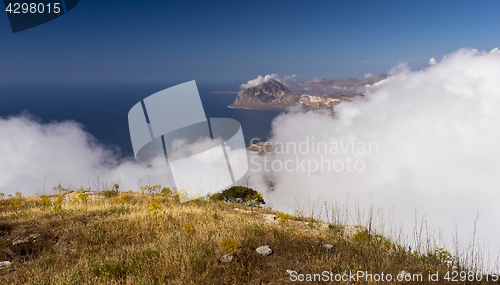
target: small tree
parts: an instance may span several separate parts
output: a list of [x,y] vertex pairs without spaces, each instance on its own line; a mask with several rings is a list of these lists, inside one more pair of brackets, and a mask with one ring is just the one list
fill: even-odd
[[250,204],[256,206],[260,205],[265,204],[262,194],[256,191],[251,188],[243,186],[234,186],[227,189],[220,193],[213,194],[210,198],[211,200],[216,201],[234,202],[244,204]]

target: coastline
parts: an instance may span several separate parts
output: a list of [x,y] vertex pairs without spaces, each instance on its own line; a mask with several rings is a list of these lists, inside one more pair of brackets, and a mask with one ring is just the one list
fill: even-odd
[[227,108],[236,109],[254,110],[260,110],[264,111],[269,110],[275,110],[275,111],[279,110],[283,110],[285,111],[289,109],[287,108],[271,108],[261,109],[257,108],[243,107],[237,107],[230,105],[228,106],[227,107]]
[[238,91],[211,91],[208,93],[217,94],[237,94],[240,92]]

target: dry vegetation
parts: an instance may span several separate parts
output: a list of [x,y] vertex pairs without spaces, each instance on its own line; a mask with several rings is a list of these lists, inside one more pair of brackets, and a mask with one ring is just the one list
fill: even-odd
[[[350,236],[346,236],[341,225],[328,225],[322,228],[320,223],[309,218],[301,219],[267,209],[201,199],[181,203],[178,195],[166,191],[155,194],[143,193],[120,193],[116,187],[109,192],[91,195],[82,188],[74,193],[64,193],[40,197],[14,197],[0,200],[0,261],[12,261],[11,265],[0,269],[0,284],[7,284],[286,284],[291,283],[287,269],[305,274],[327,271],[343,274],[360,270],[374,274],[383,272],[396,276],[402,270],[412,273],[423,273],[425,278],[428,272],[443,272],[451,269],[453,257],[440,252],[414,255],[380,235],[371,235],[366,230]],[[256,248],[268,244],[274,252],[269,256],[262,256],[256,253]],[[276,222],[266,222],[261,213],[277,215]],[[225,264],[220,261],[221,257],[229,253],[233,255],[233,259]],[[343,282],[343,284],[365,284],[380,282],[360,282]],[[330,249],[324,247],[324,242],[334,246]],[[417,284],[437,283],[442,284],[447,282],[427,282]],[[236,211],[235,207],[249,211]],[[392,282],[409,284],[413,282]]]

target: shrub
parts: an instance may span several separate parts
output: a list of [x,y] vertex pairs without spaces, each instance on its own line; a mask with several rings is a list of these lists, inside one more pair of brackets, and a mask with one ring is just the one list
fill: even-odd
[[119,192],[119,184],[114,184],[112,189],[106,189],[102,192],[105,198],[110,198],[114,196],[117,196]]
[[120,198],[121,202],[126,203],[128,203],[130,200],[130,196],[128,196],[128,195],[124,193],[125,194],[122,194]]
[[67,188],[61,187],[63,186],[59,183],[58,185],[53,187],[54,192],[59,193],[68,193],[71,191]]
[[164,197],[165,197],[169,196],[172,192],[172,190],[170,188],[164,187],[161,190],[160,195]]
[[9,205],[10,208],[15,208],[13,209],[17,208],[22,205],[22,200],[23,202],[22,198],[20,198],[16,199],[13,203],[12,201]]
[[290,215],[286,213],[282,212],[278,212],[276,215],[276,219],[277,218],[284,222],[288,221],[290,217]]
[[45,194],[41,196],[41,202],[42,206],[47,207],[51,206],[52,203],[50,198]]
[[225,238],[224,240],[223,238],[222,244],[223,248],[230,253],[232,253],[236,252],[238,248],[238,244],[237,244],[236,240],[231,238],[232,239]]
[[443,263],[449,266],[450,266],[458,262],[458,258],[454,256],[447,251],[443,248],[436,248],[434,252],[435,257]]
[[266,204],[262,197],[262,194],[256,191],[251,188],[243,186],[234,186],[227,189],[220,193],[216,193],[209,198],[214,201],[218,201],[233,202],[245,204],[253,204],[257,206],[259,205]]
[[64,195],[59,195],[54,204],[53,210],[54,212],[58,212],[62,211],[62,203],[64,200]]
[[152,186],[147,185],[139,187],[144,194],[145,192],[151,194],[158,194],[162,188],[161,185],[154,185]]
[[149,205],[148,212],[153,213],[151,214],[156,214],[162,209],[160,205],[161,201],[161,199],[159,198],[155,198],[151,204]]
[[196,231],[192,223],[189,223],[184,226],[183,231],[186,237],[190,237],[194,235],[196,232]]
[[[89,193],[84,193],[84,189],[82,185],[77,191],[76,190],[75,196],[73,196],[71,201],[73,205],[75,205],[79,202],[81,202],[85,204],[86,205],[89,200],[90,202],[90,198],[88,194]],[[90,188],[86,189],[89,190],[90,190]]]
[[106,198],[110,198],[117,195],[118,193],[112,190],[105,190],[102,192],[104,197]]
[[362,231],[353,235],[353,237],[354,241],[358,242],[362,242],[367,241],[370,237],[368,231]]

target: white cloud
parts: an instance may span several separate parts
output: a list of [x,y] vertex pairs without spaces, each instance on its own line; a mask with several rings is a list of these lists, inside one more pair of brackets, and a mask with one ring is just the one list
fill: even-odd
[[[274,177],[274,191],[267,192],[266,199],[270,199],[277,210],[295,211],[298,204],[304,205],[318,201],[337,201],[341,204],[354,200],[364,212],[370,208],[370,192],[375,206],[385,210],[385,220],[393,213],[391,224],[396,227],[402,225],[406,234],[411,237],[415,222],[415,210],[420,219],[425,216],[434,232],[433,237],[439,239],[438,227],[446,244],[450,245],[457,224],[459,240],[465,245],[471,240],[476,214],[480,212],[475,241],[483,245],[483,241],[488,242],[493,261],[500,247],[499,207],[500,133],[500,54],[496,52],[480,52],[469,49],[461,49],[445,57],[431,68],[411,72],[406,64],[400,64],[391,70],[389,79],[367,87],[367,98],[360,98],[351,103],[341,103],[335,107],[336,117],[332,118],[325,114],[292,112],[280,116],[273,121],[273,141],[298,144],[307,140],[318,142],[360,142],[364,143],[375,142],[378,146],[378,153],[366,154],[353,153],[327,154],[298,154],[269,155],[268,159],[293,160],[329,161],[350,159],[364,161],[366,168],[362,172],[352,171],[293,171],[259,172],[254,181],[263,181],[269,176]],[[357,223],[354,213],[349,223]],[[289,163],[288,167],[294,168],[296,164]]]
[[278,74],[271,74],[264,77],[263,77],[259,75],[256,79],[250,80],[245,84],[241,84],[240,87],[242,89],[246,89],[258,86],[263,84],[263,83],[267,82],[272,79],[274,79],[280,82],[281,82],[280,78],[279,78]]
[[411,71],[409,67],[406,62],[402,63],[397,63],[399,64],[391,68],[388,72],[388,76],[394,76],[398,75],[407,74]]
[[245,84],[241,84],[240,87],[242,89],[246,89],[254,87],[261,85],[266,82],[267,82],[272,79],[273,79],[281,83],[286,85],[287,82],[292,82],[297,81],[298,77],[298,76],[294,74],[292,75],[279,76],[278,74],[270,74],[263,77],[259,75],[256,79],[250,80]]
[[294,74],[292,75],[287,75],[283,76],[282,80],[285,82],[293,82],[298,80],[298,76]]
[[429,65],[432,65],[430,66],[437,64],[437,62],[435,58],[431,58],[429,61]]
[[103,184],[119,183],[121,190],[138,190],[139,186],[151,183],[166,185],[170,185],[172,181],[166,169],[159,167],[152,168],[138,163],[134,160],[127,159],[123,160],[111,149],[97,143],[91,135],[83,131],[81,125],[71,121],[43,124],[28,115],[22,115],[8,118],[0,118],[0,191],[7,195],[19,191],[26,195],[32,195],[44,192],[44,183],[46,193],[52,193],[52,187],[60,182],[64,187],[79,186],[96,188],[98,178],[102,190]]

